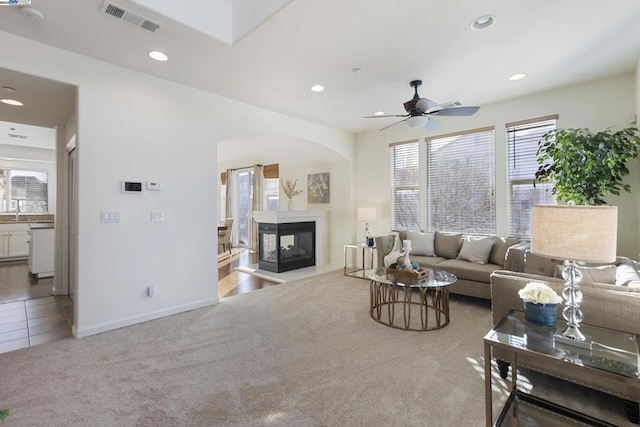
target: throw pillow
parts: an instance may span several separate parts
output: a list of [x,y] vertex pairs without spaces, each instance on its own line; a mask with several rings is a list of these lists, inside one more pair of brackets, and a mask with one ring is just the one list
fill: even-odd
[[501,237],[495,239],[493,247],[488,262],[494,264],[504,267],[506,255],[509,247],[519,242],[521,240],[517,238],[509,238]]
[[458,259],[464,260],[479,264],[486,264],[490,255],[494,242],[494,237],[481,237],[467,236],[464,240],[459,254],[457,258]]
[[421,233],[417,231],[407,231],[407,239],[411,241],[411,255],[434,256],[434,242],[435,232]]
[[537,255],[527,250],[525,253],[525,258],[524,273],[530,274],[539,275],[550,277],[554,277],[556,265],[562,264],[562,261],[555,260],[550,258]]
[[455,234],[438,232],[436,231],[434,242],[436,256],[442,257],[450,259],[456,259],[460,250],[462,245],[463,235],[461,234]]
[[[577,270],[582,273],[582,283],[591,283],[616,284],[616,273],[617,267],[614,265],[604,265],[606,266],[592,267],[577,266]],[[562,278],[562,272],[564,268],[562,265],[556,265],[555,277]]]
[[619,286],[627,286],[631,288],[640,288],[640,275],[636,269],[632,266],[625,263],[621,263],[616,270],[616,277],[615,284]]

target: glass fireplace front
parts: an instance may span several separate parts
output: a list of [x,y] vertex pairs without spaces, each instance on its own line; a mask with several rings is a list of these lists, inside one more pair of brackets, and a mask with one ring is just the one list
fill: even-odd
[[315,222],[305,222],[283,223],[278,224],[268,223],[259,223],[258,227],[259,237],[259,268],[278,273],[315,265]]

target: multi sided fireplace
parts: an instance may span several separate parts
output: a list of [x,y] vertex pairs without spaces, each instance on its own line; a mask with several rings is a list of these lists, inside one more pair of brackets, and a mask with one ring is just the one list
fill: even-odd
[[316,243],[315,222],[272,223],[258,223],[259,243],[259,268],[265,270],[278,273],[316,265],[315,250]]

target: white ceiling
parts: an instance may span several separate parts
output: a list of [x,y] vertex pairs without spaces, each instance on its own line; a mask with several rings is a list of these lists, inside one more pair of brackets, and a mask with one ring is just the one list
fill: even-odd
[[[99,13],[103,0],[32,0],[32,5],[46,16],[45,22],[35,22],[15,7],[0,7],[0,29],[41,42],[216,93],[251,104],[352,132],[371,130],[392,123],[393,119],[362,119],[378,110],[391,114],[403,114],[402,103],[412,97],[409,80],[420,79],[425,81],[419,93],[438,102],[458,100],[465,105],[482,105],[562,86],[633,71],[640,57],[640,3],[636,0],[557,0],[550,2],[495,0],[458,0],[454,1],[406,0],[393,2],[386,0],[292,0],[232,46],[128,0],[113,0],[116,4],[162,25],[155,34]],[[487,14],[496,16],[496,24],[485,31],[471,31],[470,24],[475,18]],[[147,51],[160,49],[170,56],[169,62],[159,63],[148,58]],[[181,6],[195,14],[201,13],[202,1],[180,1]],[[517,72],[528,73],[528,78],[517,82],[508,81],[508,76]],[[313,93],[308,89],[317,82],[328,88],[323,93]],[[351,73],[354,67],[362,68],[361,74]],[[0,86],[6,85],[0,74]]]

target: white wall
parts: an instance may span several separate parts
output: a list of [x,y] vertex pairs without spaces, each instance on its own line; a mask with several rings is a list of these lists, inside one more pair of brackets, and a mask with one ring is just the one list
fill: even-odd
[[[78,278],[75,333],[80,337],[217,302],[216,227],[217,201],[215,197],[217,180],[216,143],[219,139],[266,132],[298,136],[353,154],[353,135],[253,107],[205,92],[152,77],[0,32],[0,67],[33,74],[78,86],[78,251]],[[125,180],[158,180],[164,188],[158,192],[145,191],[140,195],[120,193],[120,181]],[[101,224],[100,211],[118,211],[122,218],[120,224]],[[150,210],[161,210],[164,214],[164,222],[150,222]],[[148,285],[156,286],[156,297],[147,297],[145,291]]]
[[[445,127],[437,134],[442,134],[488,126],[495,126],[496,160],[497,234],[507,235],[506,135],[505,123],[559,113],[558,128],[587,127],[592,130],[599,131],[609,127],[616,129],[630,126],[627,119],[636,109],[636,99],[635,74],[631,73],[618,77],[596,81],[490,105],[483,105],[478,113],[471,117],[437,118]],[[427,133],[424,129],[414,129],[399,125],[382,132],[374,131],[357,135],[356,148],[356,202],[358,206],[372,205],[378,207],[378,220],[372,223],[373,233],[383,233],[389,230],[389,192],[388,144],[418,138],[423,140]],[[619,197],[608,198],[609,203],[619,206],[618,254],[637,258],[640,247],[638,239],[639,225],[638,209],[640,196],[639,164],[635,160],[630,166],[631,173],[627,180],[632,186],[632,194],[624,193]]]

